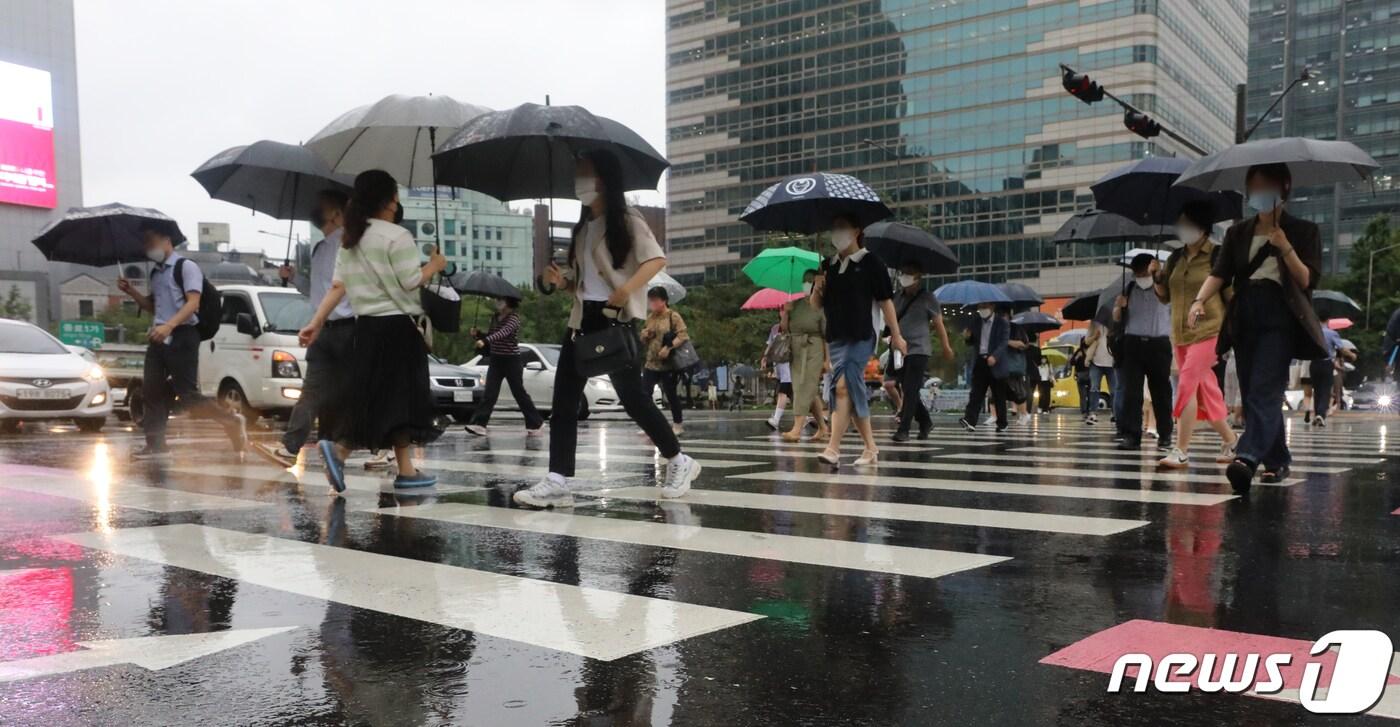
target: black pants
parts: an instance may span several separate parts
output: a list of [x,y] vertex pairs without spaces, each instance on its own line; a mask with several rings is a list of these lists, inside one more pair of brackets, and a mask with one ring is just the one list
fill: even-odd
[[662,388],[663,394],[671,411],[672,419],[675,424],[683,424],[683,411],[678,391],[678,372],[647,369],[642,371],[642,382],[647,397],[651,398],[655,386],[659,383]]
[[1053,382],[1046,380],[1038,381],[1037,387],[1039,394],[1039,409],[1043,412],[1047,412],[1051,411]]
[[543,418],[526,390],[523,380],[523,364],[519,355],[503,355],[491,354],[489,357],[485,388],[482,400],[476,404],[476,408],[471,419],[473,425],[484,426],[488,424],[499,397],[502,381],[506,382],[524,418],[528,429],[536,429],[543,425]]
[[1245,290],[1237,291],[1234,349],[1245,417],[1245,430],[1239,439],[1238,456],[1251,464],[1274,468],[1291,464],[1291,455],[1287,447],[1282,406],[1289,377],[1289,370],[1297,337],[1306,335],[1292,315],[1280,286],[1274,283],[1257,281],[1249,284]]
[[1150,394],[1160,442],[1170,442],[1173,428],[1173,395],[1170,375],[1173,355],[1170,339],[1165,337],[1124,336],[1122,356],[1119,362],[1119,376],[1123,378],[1121,389],[1123,393],[1120,428],[1130,443],[1140,443],[1143,435],[1143,388],[1145,379]]
[[905,356],[903,366],[899,372],[902,395],[902,406],[898,415],[898,431],[906,434],[910,432],[913,422],[917,420],[921,431],[931,428],[932,422],[929,412],[922,400],[921,391],[926,375],[929,356],[921,354]]
[[1322,418],[1328,415],[1335,382],[1335,372],[1332,359],[1321,359],[1310,362],[1310,377],[1313,389],[1314,409],[1315,416]]
[[143,427],[147,446],[157,449],[165,448],[168,415],[177,408],[198,417],[216,421],[231,431],[237,424],[234,414],[200,393],[198,381],[199,334],[193,325],[178,326],[166,342],[149,344],[145,355],[143,375],[143,388],[146,411]]
[[[568,477],[573,476],[575,472],[579,402],[587,379],[578,372],[575,361],[574,330],[565,334],[556,371],[550,425],[550,472]],[[640,362],[608,375],[619,400],[629,417],[644,430],[663,457],[672,458],[680,453],[680,444],[674,432],[643,387]],[[600,313],[589,310],[593,306],[586,306],[581,332],[595,331],[608,324]]]
[[338,429],[337,413],[343,399],[350,394],[348,384],[352,376],[351,368],[354,345],[354,319],[343,319],[326,323],[306,353],[307,369],[303,378],[301,395],[293,409],[282,441],[285,448],[295,454],[310,438],[313,423],[317,423],[321,439],[330,439]]
[[974,363],[972,371],[969,400],[964,416],[965,420],[974,426],[978,424],[981,412],[984,408],[988,391],[990,390],[996,415],[996,425],[999,430],[1008,427],[1006,382],[995,378],[992,370],[980,356]]

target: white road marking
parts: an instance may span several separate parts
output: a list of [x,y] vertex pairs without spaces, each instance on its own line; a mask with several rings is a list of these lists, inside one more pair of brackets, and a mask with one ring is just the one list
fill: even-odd
[[[909,470],[991,474],[1056,476],[1078,479],[1121,479],[1147,482],[1224,484],[1223,475],[1194,474],[1175,472],[1152,472],[1137,470],[1097,470],[1093,469],[1022,466],[1010,464],[965,464],[961,463],[882,460],[879,465],[879,470]],[[1290,486],[1302,480],[1288,478],[1278,485]]]
[[[692,489],[684,497],[671,502],[754,509],[800,512],[826,515],[849,516],[982,527],[1084,535],[1111,535],[1147,525],[1149,521],[1110,518],[1075,516],[1002,510],[936,506],[823,497],[808,497],[759,493]],[[590,496],[635,500],[663,500],[655,487],[632,487],[581,493]]]
[[[580,445],[576,452],[576,459],[589,462],[614,462],[622,464],[648,464],[661,465],[663,461],[658,454],[654,456],[629,455],[612,453],[611,449],[639,449],[639,446],[621,447],[611,444],[598,446]],[[533,459],[548,459],[550,453],[546,450],[491,450],[474,450],[473,455],[492,455]],[[704,467],[718,469],[752,466],[762,462],[718,459],[696,459]]]
[[77,642],[84,650],[0,663],[0,682],[14,681],[128,663],[153,671],[160,670],[298,628],[293,626],[257,629],[238,629],[194,634],[162,635],[125,639]]
[[422,506],[378,509],[379,513],[522,531],[780,561],[933,578],[1009,560],[1005,557],[941,550],[735,530],[658,522],[606,518],[546,511],[531,511],[455,503],[441,503]]
[[753,614],[511,576],[349,549],[186,524],[53,536],[60,540],[111,553],[233,579],[260,586],[497,637],[600,660],[610,660],[762,618]]
[[[681,438],[682,449],[689,449],[691,445],[710,445],[728,447],[735,454],[763,454],[775,451],[810,451],[815,452],[825,448],[826,441],[807,440],[797,443],[785,442],[775,438],[764,441],[709,439],[703,438],[697,439]],[[919,445],[881,445],[881,451],[915,453],[941,451],[940,447],[923,446]]]
[[727,475],[731,479],[811,483],[827,485],[860,485],[876,487],[896,487],[963,492],[1124,501],[1133,502],[1206,506],[1218,504],[1236,498],[1227,494],[1163,491],[1140,489],[1013,483],[989,481],[950,480],[916,477],[838,473],[801,472],[765,472]]
[[[1066,447],[1051,447],[1039,446],[1011,448],[1009,452],[1076,454],[1121,456],[1127,458],[1158,459],[1165,454],[1159,450],[1145,448],[1136,452],[1120,450],[1110,446],[1074,445]],[[1386,460],[1378,457],[1333,456],[1325,453],[1304,453],[1293,450],[1301,460],[1308,462],[1359,465],[1377,464]],[[1199,447],[1193,447],[1193,459],[1213,463],[1219,448],[1218,444],[1203,445]]]
[[5,464],[0,466],[0,488],[77,500],[100,507],[117,506],[158,513],[168,513],[207,510],[223,510],[259,507],[268,504],[207,494],[140,485],[118,480],[109,480],[73,470]]
[[[290,470],[271,465],[210,465],[201,467],[171,467],[169,471],[186,474],[236,478],[254,481],[278,482],[331,491],[323,470]],[[390,476],[351,474],[345,474],[346,491],[352,493],[405,493],[409,490],[395,490]],[[487,488],[448,484],[440,484],[430,488],[416,489],[412,491],[445,493],[481,491]]]
[[[1026,448],[1015,452],[1034,450],[1064,452],[1065,456],[1029,455],[1023,458],[1011,458],[1016,461],[1053,464],[1089,465],[1100,466],[1121,464],[1126,467],[1137,465],[1145,471],[1168,471],[1157,469],[1157,461],[1165,454],[1160,452],[1138,454],[1130,452],[1092,453],[1081,450],[1065,450],[1054,448]],[[1203,455],[1191,458],[1189,470],[1217,474],[1222,473],[1226,465],[1214,462],[1214,453],[1201,453]],[[1291,472],[1302,474],[1341,474],[1351,470],[1347,467],[1331,467],[1304,465],[1292,465]],[[955,453],[934,456],[940,459],[982,459],[986,456],[973,453]],[[1070,456],[1070,451],[1080,456]]]

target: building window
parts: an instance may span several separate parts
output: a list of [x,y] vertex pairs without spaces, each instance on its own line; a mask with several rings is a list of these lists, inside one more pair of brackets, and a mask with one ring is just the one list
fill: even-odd
[[453,219],[447,219],[443,221],[444,229],[444,234],[451,235],[456,235],[456,221]]
[[92,318],[94,315],[94,304],[92,300],[80,300],[78,303],[79,318],[86,319]]
[[499,241],[503,239],[502,234],[503,228],[497,226],[496,230],[495,239]]
[[[445,250],[445,257],[455,257],[457,254],[456,241],[448,240],[444,242]],[[449,227],[449,233],[450,231],[450,225]]]
[[472,231],[472,237],[474,240],[480,238],[480,228],[477,226],[473,226]]

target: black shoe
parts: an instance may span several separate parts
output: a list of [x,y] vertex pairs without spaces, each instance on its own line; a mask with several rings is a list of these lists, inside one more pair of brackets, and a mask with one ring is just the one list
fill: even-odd
[[170,460],[173,455],[169,449],[164,447],[156,448],[148,445],[139,449],[131,451],[128,458],[132,461]]
[[1226,469],[1225,474],[1235,493],[1239,495],[1247,495],[1251,486],[1255,471],[1255,466],[1244,459],[1236,458]]
[[1309,411],[1305,411],[1304,419],[1305,423],[1311,423],[1313,412]]
[[911,437],[909,432],[902,430],[898,430],[892,436],[892,441],[897,442],[905,442],[909,441]]
[[1125,436],[1116,444],[1116,449],[1127,451],[1135,451],[1141,449],[1141,441]]
[[932,427],[932,424],[920,425],[917,439],[922,440],[928,440]]
[[1274,468],[1267,468],[1261,473],[1260,478],[1261,483],[1268,484],[1279,484],[1291,474],[1291,468],[1287,465]]
[[976,427],[971,423],[964,417],[959,419],[959,425],[967,431],[971,432],[976,431]]
[[995,430],[998,434],[1005,432],[1009,427],[1009,425],[998,425]]

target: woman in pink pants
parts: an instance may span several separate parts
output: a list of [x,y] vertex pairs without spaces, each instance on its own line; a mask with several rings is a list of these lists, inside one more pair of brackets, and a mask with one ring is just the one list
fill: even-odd
[[1173,414],[1178,420],[1177,446],[1157,463],[1162,468],[1183,469],[1188,466],[1192,435],[1198,421],[1207,422],[1221,437],[1222,445],[1216,462],[1229,463],[1234,460],[1237,437],[1226,421],[1228,412],[1214,369],[1217,360],[1216,343],[1224,318],[1224,304],[1218,295],[1205,303],[1205,314],[1194,328],[1189,324],[1188,315],[1195,294],[1211,271],[1218,247],[1209,234],[1212,224],[1212,206],[1204,201],[1184,204],[1177,222],[1177,236],[1185,245],[1172,253],[1155,286],[1158,298],[1171,304],[1172,337],[1179,377]]

